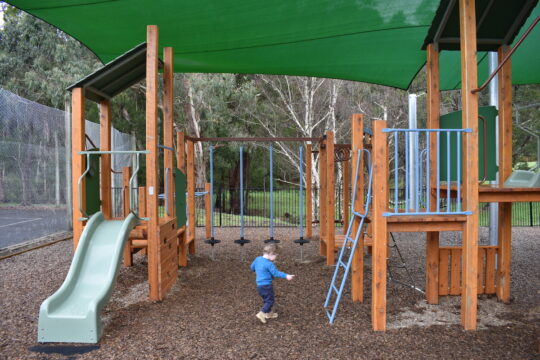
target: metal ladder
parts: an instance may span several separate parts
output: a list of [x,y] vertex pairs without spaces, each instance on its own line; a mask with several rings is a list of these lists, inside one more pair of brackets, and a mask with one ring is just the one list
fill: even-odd
[[[325,311],[331,325],[334,321],[337,311],[354,255],[357,246],[358,240],[362,234],[366,217],[369,211],[369,206],[371,202],[372,178],[372,173],[371,154],[367,149],[362,150],[367,154],[369,174],[368,190],[364,206],[365,212],[361,213],[354,210],[354,200],[356,197],[357,184],[358,180],[360,159],[362,155],[360,149],[358,152],[352,201],[351,210],[352,215],[348,227],[339,255],[332,279],[326,298],[324,305]],[[353,238],[351,235],[356,222],[360,222]],[[363,176],[363,170],[360,175]]]

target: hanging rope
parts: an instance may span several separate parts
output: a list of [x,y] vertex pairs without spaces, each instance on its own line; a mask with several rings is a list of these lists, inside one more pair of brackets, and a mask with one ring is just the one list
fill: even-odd
[[270,191],[269,198],[270,196],[270,225],[269,230],[270,234],[270,238],[264,241],[264,243],[278,243],[281,241],[274,239],[274,226],[273,191],[273,149],[272,145],[269,145],[269,173],[270,183],[269,187]]
[[243,146],[240,146],[240,204],[240,239],[234,240],[234,243],[238,244],[242,247],[241,257],[241,261],[245,260],[244,259],[244,250],[243,246],[251,241],[244,238],[244,197],[243,174]]
[[299,221],[299,231],[300,235],[299,239],[294,240],[293,242],[301,245],[300,250],[300,257],[303,261],[303,245],[311,241],[307,239],[304,239],[303,234],[303,175],[303,147],[301,144],[299,147]]
[[211,224],[211,238],[206,240],[205,239],[205,243],[210,244],[212,247],[211,258],[214,259],[214,245],[220,243],[220,240],[215,239],[214,218],[214,173],[213,156],[214,146],[211,145],[209,148],[210,173],[210,212],[211,214],[210,219],[206,219],[207,221],[210,220]]

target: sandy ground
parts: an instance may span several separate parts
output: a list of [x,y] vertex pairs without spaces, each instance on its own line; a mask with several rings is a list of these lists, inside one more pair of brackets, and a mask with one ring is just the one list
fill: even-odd
[[[298,261],[300,247],[292,242],[298,235],[294,229],[276,229],[276,238],[282,240],[282,252],[276,264],[283,271],[297,275],[295,281],[275,280],[276,309],[280,317],[263,326],[254,316],[261,304],[254,285],[254,276],[249,270],[250,261],[261,252],[262,242],[268,235],[265,229],[247,229],[245,237],[254,241],[244,247],[243,262],[240,247],[231,241],[238,238],[238,229],[217,229],[216,237],[223,242],[215,247],[213,261],[209,245],[197,241],[197,255],[191,256],[189,267],[179,269],[179,280],[163,302],[153,303],[147,300],[146,259],[136,255],[134,267],[121,269],[113,295],[102,316],[106,326],[103,339],[94,347],[43,345],[36,343],[39,304],[60,286],[70,265],[72,244],[67,241],[0,261],[1,290],[0,311],[0,359],[338,359],[450,359],[455,358],[478,359],[540,359],[538,351],[540,330],[540,264],[537,259],[540,242],[540,228],[517,228],[513,230],[512,301],[507,305],[499,303],[494,297],[480,296],[478,331],[464,331],[459,324],[460,310],[459,297],[444,297],[439,305],[427,305],[421,293],[391,281],[388,287],[388,330],[384,333],[372,332],[370,321],[370,286],[369,258],[366,266],[365,303],[351,303],[349,291],[345,293],[334,325],[330,326],[323,311],[323,302],[333,270],[318,255],[318,242],[314,241],[304,246],[305,262]],[[424,267],[425,237],[421,234],[397,234],[396,240],[405,259],[414,285],[424,288]],[[412,282],[404,269],[394,268],[394,277],[404,282]],[[443,234],[443,243],[453,243],[459,239],[453,234]],[[396,252],[392,249],[390,265],[399,264]]]

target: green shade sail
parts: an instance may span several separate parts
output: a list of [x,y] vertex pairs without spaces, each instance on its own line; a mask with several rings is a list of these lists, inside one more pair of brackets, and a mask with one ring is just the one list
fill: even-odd
[[[146,25],[159,25],[160,45],[174,47],[175,72],[230,73],[255,73],[312,76],[362,81],[406,89],[425,62],[425,53],[421,48],[438,6],[439,0],[386,0],[382,1],[324,0],[268,0],[264,1],[246,0],[157,0],[153,1],[131,0],[10,0],[9,3],[52,24],[80,41],[106,63],[146,40]],[[523,61],[529,65],[527,69],[534,68],[534,74],[528,73],[521,74],[517,67],[521,60],[515,59],[514,74],[517,79],[539,79],[540,71],[526,56]],[[442,89],[452,88],[459,79],[459,61],[456,71],[450,75],[449,69],[443,68]],[[530,42],[534,54],[538,57],[538,43]],[[454,66],[454,62],[442,55],[446,66]]]

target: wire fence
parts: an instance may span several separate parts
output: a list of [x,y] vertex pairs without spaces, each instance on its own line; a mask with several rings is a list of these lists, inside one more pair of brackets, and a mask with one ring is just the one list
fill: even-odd
[[[0,248],[6,247],[56,233],[71,230],[71,205],[71,175],[70,171],[71,157],[70,117],[69,113],[34,102],[0,88],[0,225],[4,231],[0,235]],[[112,129],[112,143],[114,150],[130,150],[133,144],[132,137]],[[86,121],[87,148],[99,147],[99,124]],[[113,170],[130,165],[130,159],[120,155],[112,157]],[[113,184],[121,185],[121,174],[113,173],[112,178]],[[116,197],[115,207],[122,206]]]

